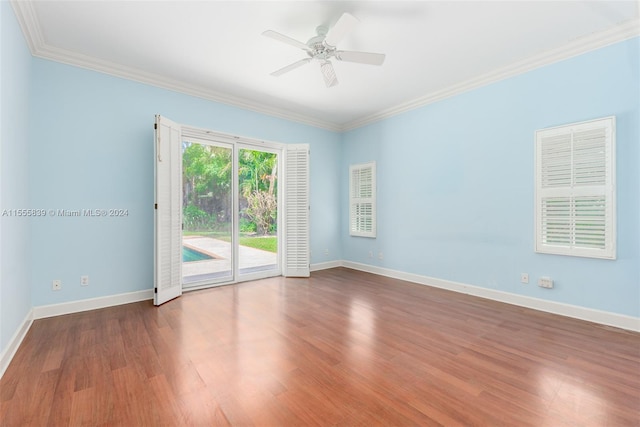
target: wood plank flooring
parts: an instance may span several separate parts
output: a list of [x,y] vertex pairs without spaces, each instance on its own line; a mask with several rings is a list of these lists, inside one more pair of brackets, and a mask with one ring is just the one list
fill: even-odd
[[5,426],[218,426],[360,426],[438,426],[640,426],[640,334],[571,319],[342,268],[314,272],[309,280],[276,278],[188,293],[158,308],[144,302],[35,321],[0,383],[0,425]]

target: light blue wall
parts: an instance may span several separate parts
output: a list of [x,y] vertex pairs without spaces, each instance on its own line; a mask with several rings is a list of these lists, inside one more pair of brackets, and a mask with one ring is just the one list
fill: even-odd
[[[0,230],[0,351],[4,349],[32,307],[152,288],[153,174],[153,116],[158,113],[184,124],[273,141],[311,144],[311,235],[312,263],[344,259],[478,286],[640,317],[640,182],[639,42],[637,38],[573,58],[343,134],[327,131],[70,66],[31,57],[8,2],[1,2],[1,84],[0,204],[2,209],[29,207],[47,209],[126,208],[130,216],[117,219],[76,218],[2,219]],[[533,134],[536,129],[610,115],[617,116],[618,192],[618,260],[608,261],[534,254],[533,249]],[[377,160],[378,172],[379,234],[377,240],[348,237],[348,164]],[[557,280],[552,291],[519,283],[519,273],[528,272],[533,283],[544,274]],[[63,280],[63,291],[51,292],[52,279]],[[90,275],[91,286],[79,287],[80,275]]]
[[[343,135],[342,184],[342,229],[343,257],[347,260],[513,293],[632,316],[640,316],[640,203],[639,144],[640,138],[639,39],[635,38],[551,65],[354,130]],[[536,254],[533,250],[534,133],[536,129],[611,115],[617,117],[617,261]],[[378,238],[372,239],[348,237],[348,164],[377,161],[378,195]],[[540,276],[551,276],[555,281],[555,289],[541,289],[535,284]],[[531,282],[527,286],[520,283],[520,272],[529,272]],[[383,261],[376,258],[383,251]]]
[[[158,113],[180,123],[250,137],[286,143],[309,143],[311,147],[311,244],[313,264],[341,258],[338,220],[335,213],[339,211],[339,176],[340,138],[339,134],[122,79],[46,60],[34,59],[31,104],[31,146],[29,157],[32,207],[48,209],[128,208],[129,216],[124,218],[50,217],[34,220],[32,230],[32,264],[38,267],[32,271],[32,303],[37,306],[150,289],[153,284],[153,117]],[[52,279],[62,279],[63,291],[51,292]],[[90,275],[90,287],[80,287],[80,275]],[[324,249],[329,249],[329,256],[324,255]]]
[[[31,56],[10,4],[3,0],[0,4],[0,94],[0,215],[4,209],[15,209],[28,208],[29,179],[28,174],[28,105],[31,64]],[[0,355],[5,351],[9,342],[25,319],[31,308],[30,275],[31,264],[28,258],[29,250],[29,219],[3,216],[0,219]]]

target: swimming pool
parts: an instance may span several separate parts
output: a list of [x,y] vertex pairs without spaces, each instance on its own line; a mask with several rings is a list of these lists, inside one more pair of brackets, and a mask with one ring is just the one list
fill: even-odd
[[207,260],[214,258],[202,252],[198,251],[194,249],[183,246],[182,249],[182,258],[183,262],[189,262]]

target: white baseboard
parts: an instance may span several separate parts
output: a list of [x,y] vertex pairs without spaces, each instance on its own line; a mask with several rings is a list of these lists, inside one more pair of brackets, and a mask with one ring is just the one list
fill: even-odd
[[13,358],[15,354],[30,328],[33,322],[33,309],[31,309],[20,326],[13,335],[7,346],[0,355],[0,379],[1,379]]
[[141,301],[146,300],[153,299],[153,289],[134,292],[94,298],[49,305],[33,307],[33,318],[38,319],[62,315],[114,306]]
[[348,261],[342,261],[342,266],[349,268],[429,286],[440,288],[528,308],[583,320],[633,331],[640,332],[640,318],[567,304],[501,291],[435,278]]
[[332,261],[320,263],[312,264],[310,266],[310,271],[316,271],[333,268],[339,267],[343,266],[343,261],[339,260],[335,261]]
[[[440,288],[533,309],[633,331],[640,332],[640,318],[592,309],[505,292],[441,279],[348,261],[331,261],[311,265],[310,271],[317,271],[331,268],[344,267],[419,284]],[[30,328],[34,319],[38,319],[85,311],[153,299],[153,289],[51,305],[33,307],[10,341],[7,347],[0,355],[0,379],[8,367],[17,350]]]

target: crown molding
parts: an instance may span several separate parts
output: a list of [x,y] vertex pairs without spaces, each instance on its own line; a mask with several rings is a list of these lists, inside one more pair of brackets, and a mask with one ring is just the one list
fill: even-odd
[[108,61],[47,45],[44,40],[32,1],[10,0],[29,48],[33,56],[87,69],[173,91],[276,117],[336,132],[348,131],[410,111],[511,77],[619,42],[635,37],[640,35],[640,19],[631,20],[604,31],[578,38],[558,48],[543,52],[484,74],[387,109],[344,124],[333,123],[284,109],[275,108],[243,98],[229,95],[200,86],[190,84]]
[[35,10],[31,1],[9,0],[23,33],[28,46],[33,56],[36,56],[39,47],[44,45],[44,38],[42,34]]
[[274,108],[242,98],[233,96],[215,91],[202,86],[193,85],[155,74],[124,66],[85,55],[54,47],[44,46],[35,56],[83,68],[165,89],[248,110],[337,132],[341,131],[341,127],[335,124],[292,112],[287,110]]
[[28,46],[33,56],[87,69],[173,91],[276,117],[336,132],[342,131],[340,125],[283,109],[276,108],[257,103],[247,99],[218,92],[202,86],[193,85],[174,79],[169,78],[130,67],[67,50],[47,45],[44,40],[33,4],[29,1],[10,0]]
[[342,125],[342,131],[349,131],[424,106],[512,77],[573,57],[619,42],[635,37],[640,35],[640,19],[634,19],[604,31],[578,38],[558,48],[546,51],[473,78],[393,107]]

